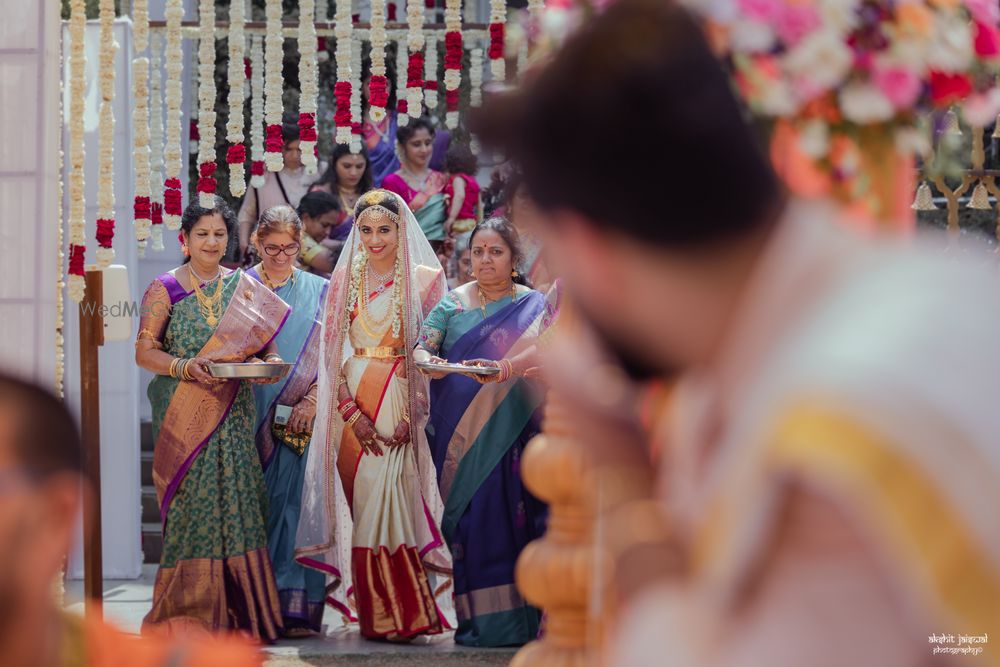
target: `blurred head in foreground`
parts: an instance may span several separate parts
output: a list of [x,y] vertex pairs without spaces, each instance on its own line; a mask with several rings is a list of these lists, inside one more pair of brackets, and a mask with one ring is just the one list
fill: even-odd
[[779,184],[757,144],[732,93],[730,81],[691,17],[665,0],[623,0],[583,26],[536,77],[518,91],[486,104],[476,128],[487,143],[500,147],[522,168],[526,194],[548,214],[545,244],[552,273],[563,278],[576,304],[635,375],[671,372],[703,361],[713,350],[731,304],[731,293],[782,209]]

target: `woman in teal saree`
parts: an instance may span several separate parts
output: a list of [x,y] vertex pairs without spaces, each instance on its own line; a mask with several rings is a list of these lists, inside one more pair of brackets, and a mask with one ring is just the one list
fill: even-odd
[[220,264],[236,224],[235,215],[219,196],[209,210],[192,203],[182,215],[182,243],[190,262],[153,280],[144,297],[136,351],[137,364],[156,374],[148,389],[153,415],[154,477],[163,525],[164,546],[153,594],[153,606],[143,623],[143,632],[242,631],[261,641],[273,641],[282,626],[277,593],[267,550],[265,527],[267,497],[251,429],[256,418],[253,394],[248,382],[214,379],[207,370],[211,362],[280,362],[273,340],[290,312],[287,303],[240,271],[226,273]]
[[541,614],[522,599],[514,583],[514,567],[521,550],[545,531],[546,507],[523,487],[519,472],[520,456],[527,442],[539,432],[540,393],[521,376],[532,366],[533,350],[548,313],[545,296],[511,279],[521,255],[515,229],[504,219],[491,219],[476,227],[470,241],[475,280],[450,292],[425,319],[415,359],[421,361],[460,363],[495,366],[502,371],[489,382],[460,374],[432,374],[430,416],[427,433],[445,507],[441,529],[454,557],[455,603],[459,624],[455,637],[457,643],[476,646],[523,645],[538,635]]
[[[269,516],[267,522],[268,547],[275,572],[285,637],[306,636],[321,631],[325,597],[325,578],[323,573],[301,565],[294,561],[295,540],[301,509],[301,498],[309,443],[316,413],[317,380],[322,314],[328,283],[326,279],[295,268],[295,260],[301,248],[303,225],[295,210],[287,206],[276,206],[264,212],[251,239],[262,262],[248,270],[248,275],[262,283],[289,304],[292,312],[274,340],[280,355],[294,364],[291,373],[277,383],[254,386],[256,405],[256,442],[269,498]],[[274,426],[278,405],[292,409],[285,425]]]

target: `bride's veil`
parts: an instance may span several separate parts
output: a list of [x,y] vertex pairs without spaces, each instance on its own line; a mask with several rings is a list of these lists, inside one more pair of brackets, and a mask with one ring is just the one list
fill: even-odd
[[400,213],[399,253],[404,267],[403,312],[412,443],[409,448],[418,469],[423,507],[415,507],[413,514],[419,518],[415,531],[419,542],[417,546],[426,567],[444,626],[455,627],[451,585],[451,557],[439,529],[444,506],[439,493],[435,471],[425,434],[428,412],[428,380],[415,368],[411,352],[416,345],[423,319],[444,295],[447,288],[445,273],[411,210],[399,196],[385,190],[374,190],[361,197],[355,210],[354,225],[344,245],[332,276],[324,313],[318,376],[318,408],[305,472],[301,513],[296,540],[296,559],[303,564],[327,573],[327,602],[353,621],[356,615],[352,600],[351,556],[353,525],[352,516],[337,467],[337,454],[344,423],[337,409],[343,363],[354,354],[348,335],[352,269],[354,263],[364,252],[357,226],[357,212],[372,204],[394,199]]

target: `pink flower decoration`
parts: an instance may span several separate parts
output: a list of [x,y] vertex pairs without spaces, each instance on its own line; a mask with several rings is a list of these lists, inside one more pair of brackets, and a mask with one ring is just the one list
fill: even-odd
[[892,104],[894,108],[899,109],[909,108],[915,103],[922,89],[920,78],[912,71],[903,67],[894,66],[876,68],[872,76],[874,84]]
[[777,17],[775,28],[779,36],[787,45],[792,46],[821,26],[820,16],[812,5],[804,4],[783,7]]
[[1000,55],[1000,31],[993,25],[977,21],[975,24],[975,52],[979,57],[988,58],[993,58]]
[[749,19],[770,23],[776,19],[782,7],[782,2],[779,0],[739,0],[740,11]]
[[994,0],[965,0],[965,4],[974,19],[977,23],[987,24],[993,26],[1000,22],[1000,5]]

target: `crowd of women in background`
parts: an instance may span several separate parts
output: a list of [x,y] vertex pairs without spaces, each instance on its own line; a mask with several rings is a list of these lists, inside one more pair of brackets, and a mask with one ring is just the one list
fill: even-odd
[[[305,181],[295,132],[286,134],[285,169],[246,195],[238,218],[220,197],[212,209],[188,205],[181,234],[186,263],[154,280],[146,294],[144,315],[136,343],[136,362],[157,375],[148,389],[154,412],[155,472],[165,543],[154,600],[143,630],[238,629],[264,641],[321,632],[324,607],[330,605],[369,638],[400,641],[455,628],[457,642],[485,647],[530,642],[539,632],[540,614],[521,599],[514,585],[514,564],[522,548],[544,531],[546,508],[520,484],[519,462],[524,445],[538,430],[541,393],[532,379],[536,340],[553,306],[529,285],[539,263],[526,226],[533,214],[529,199],[511,188],[507,208],[515,220],[483,219],[474,156],[457,141],[447,152],[446,173],[430,168],[436,129],[419,119],[397,130],[399,162],[388,172],[382,143],[370,139],[358,154],[338,145],[319,180]],[[212,363],[231,362],[288,363],[288,374],[275,380],[226,381],[211,376]],[[234,245],[252,260],[243,269],[226,270],[222,260]],[[464,363],[468,372],[442,373],[432,367],[443,362]]]

